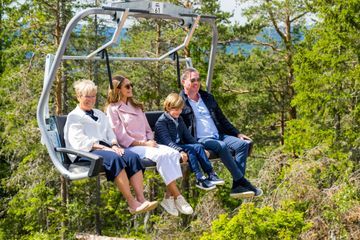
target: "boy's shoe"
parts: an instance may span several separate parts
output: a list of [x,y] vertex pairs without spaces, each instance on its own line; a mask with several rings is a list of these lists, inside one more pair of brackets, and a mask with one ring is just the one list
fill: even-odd
[[212,190],[216,188],[217,187],[204,176],[202,176],[202,178],[196,180],[196,187],[201,188],[199,189],[205,190],[207,191]]
[[231,190],[230,197],[237,198],[235,199],[246,198],[250,198],[254,197],[255,193],[249,189],[240,185]]
[[175,205],[178,211],[184,214],[191,215],[193,213],[193,209],[190,205],[185,199],[182,195],[179,195],[175,201]]
[[175,201],[173,197],[172,196],[168,198],[164,198],[161,202],[160,205],[170,214],[174,216],[178,216],[179,214],[177,209],[175,205]]
[[218,177],[216,173],[212,173],[211,175],[210,173],[208,179],[212,184],[217,185],[224,185],[225,183],[226,182],[222,179]]

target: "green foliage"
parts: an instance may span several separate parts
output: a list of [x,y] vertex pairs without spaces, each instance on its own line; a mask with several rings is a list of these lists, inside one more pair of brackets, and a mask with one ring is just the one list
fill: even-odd
[[287,123],[287,131],[285,135],[285,150],[289,151],[296,156],[302,155],[311,149],[318,146],[323,144],[328,146],[332,144],[334,138],[332,130],[328,129],[322,129],[318,124],[314,123],[303,118],[299,119],[292,120]]
[[[240,130],[256,140],[255,156],[248,160],[247,176],[265,190],[265,195],[253,204],[242,204],[234,216],[219,214],[235,210],[242,201],[229,198],[232,178],[222,164],[217,165],[217,171],[226,181],[226,185],[210,193],[198,191],[191,180],[188,190],[182,192],[196,209],[194,216],[171,218],[159,207],[150,214],[134,216],[129,214],[125,201],[112,183],[101,182],[101,201],[100,212],[103,234],[110,236],[135,236],[139,238],[180,239],[197,239],[218,215],[211,232],[204,235],[202,239],[319,239],[330,238],[330,232],[341,239],[354,238],[359,230],[359,164],[360,128],[359,81],[360,77],[359,58],[359,0],[341,1],[258,1],[244,12],[250,23],[244,26],[228,26],[230,14],[221,11],[217,0],[197,1],[201,6],[197,12],[216,15],[220,41],[212,85],[212,90],[225,113]],[[59,6],[58,1],[28,0],[19,5],[6,0],[1,2],[0,55],[0,142],[0,239],[61,239],[73,239],[76,232],[94,232],[95,198],[95,179],[69,183],[69,199],[66,205],[61,201],[59,177],[41,144],[35,114],[43,77],[44,59],[47,53],[54,53],[64,28],[73,12],[90,5],[63,0]],[[111,62],[113,74],[122,73],[134,81],[136,98],[145,103],[146,110],[161,109],[161,101],[170,91],[178,92],[174,62],[158,63]],[[173,24],[160,20],[152,22],[138,22],[128,33],[129,37],[116,48],[109,49],[110,54],[149,57],[158,57],[183,40],[187,31],[177,30]],[[72,84],[76,80],[89,77],[99,85],[98,109],[103,107],[108,86],[105,62],[64,62],[59,72],[61,89],[51,93],[50,112],[55,114],[56,95],[60,93],[62,101],[60,112],[67,113],[76,106]],[[107,29],[101,20],[90,17],[84,25],[73,33],[66,54],[79,54],[95,49],[106,40],[102,33]],[[202,79],[206,77],[211,29],[200,23],[188,50],[179,52],[181,56],[189,53],[195,67],[200,70]],[[147,171],[145,175],[145,194],[148,198],[161,200],[164,193],[164,184],[157,173]],[[228,54],[224,46],[234,40],[261,45],[248,54]],[[302,34],[306,28],[303,16],[307,11],[315,11],[321,20],[309,29],[302,43]],[[275,22],[279,28],[274,39],[269,33],[269,26],[276,27]],[[286,28],[285,16],[292,20],[290,28]],[[284,136],[285,146],[278,147]],[[292,119],[295,108],[297,112],[297,119]],[[255,38],[261,32],[262,38]]]
[[229,219],[226,214],[220,216],[219,219],[213,222],[212,231],[211,233],[204,234],[201,238],[201,240],[216,239],[222,240],[229,239],[293,239],[298,238],[300,234],[308,229],[312,225],[304,221],[304,214],[293,209],[292,208],[275,210],[268,206],[260,208],[255,207],[252,203],[241,204],[239,211],[236,215]]
[[[359,99],[355,96],[359,95],[359,79],[360,74],[359,59],[359,44],[356,37],[359,33],[359,28],[356,27],[359,22],[358,14],[353,11],[360,8],[358,1],[335,1],[330,4],[320,1],[317,6],[320,12],[319,15],[323,18],[322,22],[318,24],[307,33],[305,42],[295,58],[295,72],[297,76],[294,86],[298,95],[294,98],[293,105],[297,106],[301,115],[318,127],[313,137],[319,142],[324,141],[335,145],[336,148],[342,147],[349,150],[354,144],[358,146],[359,119]],[[327,132],[332,137],[323,139],[321,132]],[[338,11],[338,9],[343,9],[343,11]]]

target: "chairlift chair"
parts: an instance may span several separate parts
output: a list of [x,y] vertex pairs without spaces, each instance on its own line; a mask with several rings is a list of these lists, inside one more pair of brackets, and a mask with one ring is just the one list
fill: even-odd
[[[62,37],[60,44],[55,55],[48,54],[46,60],[43,89],[39,101],[37,109],[37,119],[42,138],[42,142],[46,147],[55,168],[67,179],[74,180],[97,176],[101,170],[102,162],[102,158],[92,153],[66,148],[63,139],[63,130],[66,120],[66,116],[50,116],[48,107],[50,91],[55,79],[56,73],[62,60],[82,60],[86,61],[97,60],[107,60],[108,71],[109,69],[109,61],[176,61],[185,61],[188,66],[192,66],[191,59],[179,58],[177,54],[178,51],[187,47],[199,23],[204,22],[211,25],[212,31],[212,38],[206,82],[206,89],[210,92],[218,38],[218,34],[214,16],[202,15],[196,13],[191,9],[186,8],[169,3],[142,0],[136,1],[115,2],[108,6],[104,6],[101,8],[92,8],[86,9],[76,14],[67,25]],[[167,19],[174,20],[179,22],[179,27],[186,27],[190,29],[182,43],[164,54],[156,58],[142,57],[128,57],[106,56],[103,58],[97,54],[102,53],[107,56],[106,49],[118,43],[121,37],[120,33],[129,17],[151,19]],[[64,55],[71,33],[80,20],[92,15],[107,16],[113,19],[117,24],[111,40],[87,55],[77,56],[68,56]],[[68,153],[80,156],[88,157],[92,160],[90,165],[80,165],[77,163],[72,163],[67,156]],[[154,125],[161,112],[151,112],[146,114],[151,125]],[[151,163],[144,160],[144,163],[150,165]],[[178,68],[178,78],[179,76],[179,66]],[[109,79],[111,87],[111,79]]]

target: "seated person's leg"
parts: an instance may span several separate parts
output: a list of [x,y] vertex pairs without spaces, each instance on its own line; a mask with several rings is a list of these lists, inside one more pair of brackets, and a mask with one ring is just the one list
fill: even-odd
[[[121,156],[124,160],[127,166],[125,169],[126,171],[127,176],[130,181],[131,186],[133,186],[135,194],[136,199],[140,202],[142,203],[146,202],[146,200],[144,196],[143,179],[143,173],[145,170],[141,163],[140,158],[138,154],[134,153],[127,149],[125,149],[125,153]],[[155,208],[157,203],[153,203],[153,207]]]
[[[200,168],[200,167],[199,163],[200,159],[195,148],[193,144],[186,144],[181,146],[185,151],[188,154],[189,164],[192,172],[194,172],[196,177],[196,187],[197,187],[204,190],[211,190],[216,188],[216,186],[207,179],[203,174]],[[210,163],[209,162],[211,170],[213,168],[212,167]]]
[[180,163],[180,153],[176,150],[164,145],[159,144],[157,148],[151,148],[147,149],[146,153],[146,157],[156,162],[156,166],[159,173],[163,179],[166,185],[176,180],[177,179],[182,177],[182,173]]
[[127,166],[125,169],[128,177],[129,179],[139,171],[145,171],[145,168],[142,166],[141,161],[139,155],[125,148],[124,153],[121,157],[122,157]]
[[[230,148],[235,151],[235,161],[243,174],[243,176],[245,176],[246,166],[246,161],[250,144],[249,142],[232,136],[224,136],[224,141],[227,145]],[[239,183],[240,183],[240,185],[254,192],[255,196],[256,197],[260,196],[264,193],[261,189],[254,186],[244,177]]]
[[230,172],[234,181],[241,179],[243,177],[243,173],[242,173],[233,159],[233,158],[230,152],[225,143],[225,142],[219,140],[208,138],[204,139],[199,139],[199,142],[204,145],[205,149],[208,149],[214,152],[218,155],[225,166]]
[[181,146],[185,151],[188,155],[189,166],[191,171],[194,173],[197,179],[201,179],[204,176],[200,168],[199,162],[200,160],[197,156],[197,154],[193,146],[189,144],[183,144],[185,145],[181,145]]
[[208,174],[212,172],[213,172],[213,168],[211,163],[206,155],[205,150],[204,152],[204,147],[200,144],[191,144],[191,145],[195,152],[197,156],[199,162],[203,171]]
[[126,170],[127,167],[123,157],[112,151],[96,150],[91,152],[98,155],[103,156],[103,165],[108,181],[114,181],[119,190],[123,195],[129,205],[129,209],[131,213],[140,213],[147,210],[146,209],[148,206],[148,202],[141,203],[135,199],[132,195],[130,190],[129,181]]
[[215,172],[212,165],[205,152],[204,146],[200,144],[191,144],[195,150],[198,158],[198,160],[204,172],[208,175],[208,179],[212,184],[217,185],[222,185],[225,183],[223,179],[219,178],[217,174]]
[[249,146],[249,142],[236,137],[232,136],[225,135],[223,141],[225,142],[229,149],[235,153],[235,161],[238,167],[241,171],[244,176],[245,176],[246,166],[246,162],[248,154]]
[[126,168],[126,164],[123,158],[116,153],[112,151],[99,150],[95,150],[91,152],[102,157],[103,157],[103,167],[105,171],[106,175],[108,181],[114,181],[115,177],[120,173],[120,171]]

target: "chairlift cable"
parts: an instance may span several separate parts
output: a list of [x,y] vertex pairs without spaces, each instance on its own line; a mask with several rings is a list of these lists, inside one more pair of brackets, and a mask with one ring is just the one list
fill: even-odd
[[108,75],[109,79],[109,83],[110,89],[113,89],[112,78],[110,66],[109,60],[108,53],[106,49],[106,48],[102,50],[102,59],[104,59],[104,57],[105,57],[107,68]]
[[178,51],[174,52],[174,56],[176,59],[177,77],[178,87],[181,88],[180,72],[180,64],[178,52],[176,52]]

